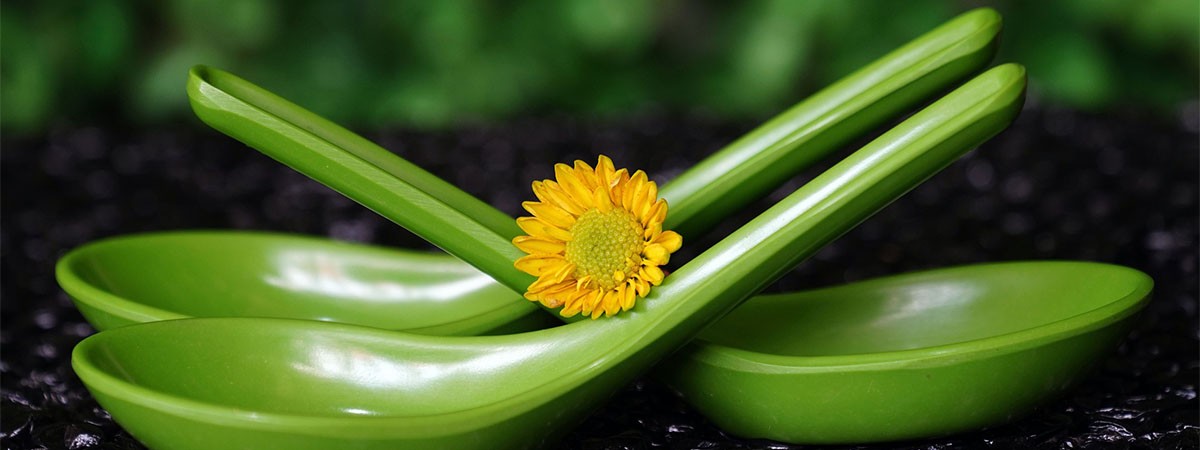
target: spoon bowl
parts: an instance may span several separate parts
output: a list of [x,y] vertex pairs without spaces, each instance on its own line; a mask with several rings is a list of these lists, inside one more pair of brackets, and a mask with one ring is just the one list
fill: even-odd
[[56,266],[56,278],[89,322],[99,330],[144,322],[193,317],[272,317],[329,321],[433,335],[493,334],[532,330],[554,321],[531,304],[487,275],[449,255],[373,247],[293,235],[252,232],[193,231],[157,233],[105,239],[75,249],[62,258]]
[[[462,337],[450,342],[436,338],[333,323],[280,319],[210,318],[156,322],[110,330],[83,341],[73,353],[73,367],[102,404],[131,432],[151,448],[212,448],[214,437],[249,448],[468,448],[526,448],[556,437],[545,421],[574,420],[588,411],[569,407],[567,403],[592,401],[619,387],[618,377],[602,377],[577,385],[571,382],[601,370],[587,359],[567,355],[584,335],[571,329],[590,324],[580,323],[531,333],[483,337]],[[540,376],[565,369],[580,375],[564,379]]]
[[900,440],[939,436],[1005,423],[1066,389],[1124,337],[1134,314],[1147,303],[1153,282],[1145,273],[1125,267],[1086,262],[1044,261],[965,266],[896,276],[801,293],[755,297],[704,331],[696,341],[661,365],[659,374],[692,404],[725,430],[738,435],[804,443],[837,444]]

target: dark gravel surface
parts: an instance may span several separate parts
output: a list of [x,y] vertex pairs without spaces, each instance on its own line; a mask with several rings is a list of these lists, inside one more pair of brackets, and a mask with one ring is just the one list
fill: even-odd
[[[1127,341],[1068,395],[1007,426],[935,440],[892,444],[869,448],[1068,448],[1167,449],[1200,447],[1197,293],[1198,162],[1197,109],[1194,105],[1175,122],[1154,121],[1132,115],[1098,116],[1030,107],[1012,128],[842,238],[788,275],[771,289],[801,289],[920,269],[987,261],[1048,258],[1102,261],[1132,266],[1148,273],[1156,280],[1156,294]],[[72,345],[93,332],[53,281],[53,262],[69,249],[99,238],[144,231],[204,228],[269,230],[319,235],[391,246],[427,247],[422,241],[335,193],[198,124],[192,128],[131,132],[82,127],[59,129],[37,139],[5,140],[0,158],[3,209],[0,226],[3,277],[0,316],[0,439],[4,448],[141,449],[97,404],[69,368]],[[609,153],[620,165],[643,168],[664,181],[749,128],[701,119],[657,117],[603,124],[554,117],[441,133],[396,132],[372,133],[371,138],[511,213],[517,214],[530,180],[551,176],[551,163]],[[639,380],[623,390],[560,443],[563,449],[805,448],[762,441],[747,441],[725,434],[655,381]],[[688,239],[702,245],[748,218],[763,202],[708,236]],[[783,187],[773,199],[794,188],[815,170]]]

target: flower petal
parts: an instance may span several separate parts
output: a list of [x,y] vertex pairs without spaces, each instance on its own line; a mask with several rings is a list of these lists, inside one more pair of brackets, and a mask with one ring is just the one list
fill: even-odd
[[643,279],[638,279],[634,285],[636,292],[638,296],[644,298],[648,294],[650,287],[649,283]]
[[581,215],[586,209],[572,199],[557,183],[552,180],[546,180],[534,183],[533,188],[534,192],[538,199],[545,203],[549,203],[559,207],[575,216]]
[[550,238],[564,242],[572,240],[572,234],[568,231],[551,225],[540,219],[533,217],[522,217],[517,219],[518,226],[529,235],[535,237]]
[[636,295],[635,288],[629,284],[620,286],[619,291],[621,302],[621,309],[626,312],[634,306],[636,299]]
[[559,266],[570,264],[560,255],[531,254],[517,259],[514,265],[517,269],[534,276],[540,276],[545,272],[558,270]]
[[567,284],[559,281],[555,281],[551,276],[544,275],[535,281],[529,286],[528,290],[537,294],[541,298],[549,295],[555,292],[562,291]]
[[658,244],[663,246],[668,252],[672,253],[680,249],[682,242],[682,236],[673,231],[664,231],[652,239],[651,244]]
[[529,254],[545,254],[549,255],[565,253],[565,243],[553,240],[542,238],[527,236],[518,236],[513,239],[513,244],[523,251]]
[[653,244],[646,246],[642,253],[645,255],[645,260],[651,262],[652,264],[660,266],[668,263],[670,254],[664,246],[660,244]]
[[628,184],[629,176],[627,169],[622,168],[615,173],[612,180],[610,182],[610,193],[612,202],[616,206],[623,206],[623,197],[625,189]]
[[640,274],[643,279],[655,286],[660,285],[664,277],[664,273],[659,267],[650,265],[652,266],[643,266],[640,270]]
[[556,283],[561,283],[566,280],[566,278],[574,272],[576,268],[574,264],[567,263],[564,264],[555,271],[554,270],[551,274]]
[[604,186],[597,186],[593,191],[593,196],[592,196],[595,207],[602,213],[606,213],[612,210],[613,206],[609,193],[608,188]]
[[577,175],[577,173],[569,166],[560,163],[555,165],[556,180],[566,194],[570,196],[575,203],[581,206],[590,205],[591,196],[590,198],[591,191]]
[[596,308],[599,298],[599,291],[589,291],[580,298],[581,304],[581,313],[584,315],[591,315],[598,309]]
[[615,175],[616,170],[611,159],[604,155],[599,155],[597,164],[595,168],[595,174],[599,185],[611,188],[616,180]]
[[658,199],[653,205],[646,208],[642,219],[643,226],[647,227],[653,224],[657,224],[661,225],[664,221],[667,210],[667,205],[666,201],[662,199]]
[[637,205],[634,200],[639,196],[641,191],[644,191],[647,180],[646,174],[643,171],[639,170],[632,175],[623,192],[621,205],[627,210],[633,211]]
[[574,163],[574,168],[576,176],[583,182],[583,184],[589,191],[599,185],[594,168],[593,168],[585,162],[581,160],[576,160]]
[[621,298],[616,290],[609,290],[604,293],[602,302],[604,310],[606,316],[612,316],[621,311]]
[[563,229],[568,230],[575,224],[575,216],[556,206],[544,203],[527,201],[522,203],[523,208],[530,213],[552,225]]
[[560,312],[560,315],[564,317],[572,317],[580,313],[582,305],[581,301],[576,300],[576,301],[567,303]]

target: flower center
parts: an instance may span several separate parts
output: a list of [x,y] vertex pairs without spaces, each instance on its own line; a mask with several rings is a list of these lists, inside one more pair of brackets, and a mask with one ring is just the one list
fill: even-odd
[[602,287],[608,289],[614,288],[620,280],[630,275],[635,267],[634,257],[639,256],[645,244],[641,238],[643,230],[640,224],[632,214],[622,209],[614,208],[607,212],[591,209],[580,215],[571,229],[572,239],[566,243],[565,258],[575,266],[575,278],[589,277]]

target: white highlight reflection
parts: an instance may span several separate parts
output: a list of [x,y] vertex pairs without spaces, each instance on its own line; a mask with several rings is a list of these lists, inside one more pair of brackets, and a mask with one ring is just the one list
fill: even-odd
[[[317,251],[293,251],[280,252],[275,259],[276,273],[265,275],[263,281],[270,285],[296,292],[382,302],[391,302],[402,300],[445,301],[461,297],[465,293],[477,291],[496,284],[491,277],[461,264],[415,262],[399,259],[364,257],[348,257]],[[362,279],[354,275],[355,270],[368,270],[384,274],[373,279]],[[392,281],[385,274],[389,272],[397,274],[394,278],[414,280],[407,283]],[[413,273],[429,275],[414,279]]]
[[[433,353],[441,355],[436,362],[421,361],[419,353],[408,354],[401,358],[391,355],[385,355],[363,348],[356,348],[344,342],[323,343],[310,341],[302,346],[308,356],[307,360],[292,362],[292,368],[318,378],[335,381],[341,384],[355,385],[368,390],[386,390],[394,392],[421,392],[427,389],[445,389],[447,383],[469,383],[488,374],[510,371],[510,367],[523,364],[537,352],[500,349],[490,352],[472,352],[464,349],[458,360],[444,360],[446,351],[455,352],[445,348]],[[368,410],[360,409],[358,414],[372,414]]]
[[920,316],[924,316],[971,303],[980,294],[980,287],[971,283],[961,283],[945,282],[938,284],[929,284],[910,287],[890,296],[884,305],[883,309],[891,312],[880,317],[876,324],[899,321]]

